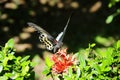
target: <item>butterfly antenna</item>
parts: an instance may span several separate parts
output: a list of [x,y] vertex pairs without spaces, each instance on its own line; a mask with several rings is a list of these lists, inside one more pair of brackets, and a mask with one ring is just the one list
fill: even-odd
[[66,30],[70,21],[72,14],[71,12],[71,15],[69,17],[64,29],[63,33],[65,33]]
[[67,28],[71,18],[72,14],[69,16],[69,17],[67,22],[64,28],[63,32],[62,32],[58,35],[56,39],[57,41],[61,41],[61,43],[63,39]]

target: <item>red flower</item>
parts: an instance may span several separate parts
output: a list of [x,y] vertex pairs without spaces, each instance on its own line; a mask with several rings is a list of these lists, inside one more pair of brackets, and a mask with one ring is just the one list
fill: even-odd
[[69,55],[67,55],[67,49],[62,49],[64,50],[57,50],[59,51],[52,56],[52,61],[53,59],[54,63],[52,67],[52,70],[57,73],[59,73],[66,72],[69,66],[72,66],[75,60],[75,58]]

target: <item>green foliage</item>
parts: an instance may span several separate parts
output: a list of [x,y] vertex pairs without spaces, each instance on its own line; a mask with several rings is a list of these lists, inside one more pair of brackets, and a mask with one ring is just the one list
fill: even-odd
[[[64,80],[79,80],[79,76],[81,75],[80,68],[76,66],[72,66],[74,67],[70,67],[68,70],[68,71],[67,75],[66,73],[63,73],[63,76]],[[74,74],[73,69],[73,68],[77,70],[76,71]]]
[[46,57],[45,62],[48,67],[51,67],[53,65],[53,61],[52,63],[49,57]]
[[51,73],[51,68],[53,64],[53,61],[52,63],[49,57],[46,57],[45,60],[46,65],[47,65],[43,72],[44,75],[45,73],[48,77]]
[[[114,18],[115,17],[119,15],[120,15],[120,7],[119,7],[115,10],[117,11],[107,17],[106,22],[108,24],[112,22]],[[120,3],[120,0],[110,0],[110,3],[108,5],[109,8],[114,7],[119,1]]]
[[107,24],[111,23],[114,17],[115,16],[111,15],[107,17],[106,22]]
[[114,43],[114,39],[111,37],[106,38],[101,36],[97,36],[95,39],[96,42],[101,45],[106,46],[110,46]]
[[33,77],[34,72],[32,70],[33,68],[32,63],[29,59],[30,56],[26,56],[22,58],[23,57],[18,56],[17,58],[14,54],[15,54],[14,43],[13,39],[10,39],[5,45],[5,47],[1,47],[0,54],[0,80],[6,80],[10,79],[15,80],[13,79],[18,80],[34,80],[34,75]]
[[120,0],[110,0],[110,2],[108,6],[110,8],[115,5],[116,5],[116,3],[120,2]]
[[[70,66],[67,72],[66,73],[62,73],[54,75],[54,77],[60,78],[57,80],[97,80],[95,79],[99,80],[103,80],[104,79],[109,80],[113,79],[114,80],[120,80],[120,40],[118,40],[115,44],[114,42],[114,46],[110,47],[102,48],[95,48],[94,50],[95,45],[96,45],[95,43],[91,44],[89,44],[89,47],[85,49],[81,49],[75,54],[77,58],[77,62],[78,61],[76,65]],[[51,62],[48,58],[46,61],[48,67],[49,65],[49,68],[45,70],[45,74],[49,74],[47,73],[52,71],[50,69],[52,66],[53,65],[49,63]],[[107,40],[103,38],[102,40],[104,40],[103,42]],[[51,74],[53,73],[48,73]]]
[[[114,45],[116,46],[104,48],[96,48],[94,51],[93,49],[89,50],[89,54],[87,50],[86,52],[87,49],[83,51],[83,49],[81,52],[81,50],[77,53],[81,56],[80,54],[85,54],[89,55],[86,57],[88,58],[82,57],[83,59],[84,60],[80,61],[80,65],[79,64],[81,74],[79,79],[93,79],[93,80],[97,79],[101,80],[102,79],[113,79],[117,80],[115,79],[119,80],[120,78],[119,74],[120,76],[120,41],[119,41]],[[82,65],[83,65],[83,64],[87,66],[80,66]],[[78,58],[79,60],[79,55]],[[84,61],[85,63],[82,62]]]

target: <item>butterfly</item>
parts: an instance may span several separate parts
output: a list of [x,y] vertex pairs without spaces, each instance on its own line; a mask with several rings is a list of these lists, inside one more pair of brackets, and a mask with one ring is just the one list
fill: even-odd
[[60,47],[61,49],[61,47],[63,44],[63,42],[62,42],[65,35],[66,30],[70,21],[71,15],[68,19],[68,20],[65,26],[63,31],[59,33],[57,37],[55,38],[51,36],[48,32],[39,26],[31,22],[28,22],[27,24],[32,27],[34,28],[40,33],[39,38],[40,42],[44,44],[47,50],[52,51],[55,53]]

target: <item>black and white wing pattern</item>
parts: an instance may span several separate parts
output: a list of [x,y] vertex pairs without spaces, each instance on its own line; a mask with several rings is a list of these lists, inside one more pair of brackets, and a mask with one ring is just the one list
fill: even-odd
[[39,38],[40,42],[44,44],[48,50],[53,50],[55,44],[52,42],[55,40],[49,33],[39,26],[33,23],[29,22],[28,25],[34,28],[40,33]]
[[70,17],[72,16],[70,16],[65,27],[64,26],[64,30],[60,33],[58,35],[56,38],[56,39],[49,34],[49,33],[39,26],[33,23],[29,22],[28,25],[36,29],[40,34],[39,38],[41,43],[43,43],[46,47],[46,49],[51,51],[56,52],[63,44],[62,40],[63,40],[67,27],[70,20]]

